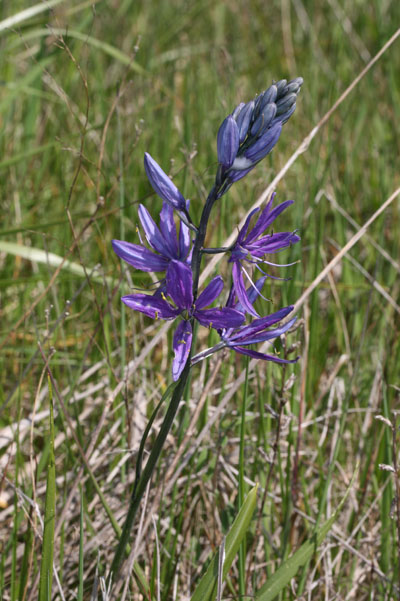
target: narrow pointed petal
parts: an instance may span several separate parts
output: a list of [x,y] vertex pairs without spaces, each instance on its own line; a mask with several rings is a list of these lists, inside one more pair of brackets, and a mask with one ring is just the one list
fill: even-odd
[[154,221],[151,216],[149,212],[144,205],[140,204],[138,210],[139,218],[145,233],[146,238],[150,246],[155,250],[161,254],[167,257],[173,258],[174,257],[171,253],[159,229]]
[[[278,323],[293,311],[293,306],[289,306],[279,310],[276,312],[267,316],[254,320],[251,324],[244,326],[236,333],[230,336],[230,340],[238,343],[242,343],[242,341],[258,335],[258,333],[275,324]],[[293,325],[295,318],[292,321],[291,325]]]
[[277,142],[279,138],[281,133],[282,127],[281,123],[277,123],[277,124],[273,126],[258,138],[256,142],[245,151],[244,156],[255,163],[259,161],[265,157],[273,148]]
[[[262,234],[273,221],[277,218],[280,213],[285,210],[288,204],[286,203],[293,204],[294,200],[287,200],[283,202],[273,209],[272,208],[273,203],[275,199],[276,192],[274,192],[268,202],[263,209],[260,214],[254,226],[246,240],[246,242],[250,242],[255,239]],[[279,212],[275,213],[274,212],[278,207],[282,207]]]
[[173,182],[152,157],[149,153],[145,153],[144,164],[147,176],[155,192],[166,202],[171,205],[174,209],[186,212],[186,203],[183,196]]
[[275,253],[296,243],[300,240],[300,237],[296,234],[292,232],[280,232],[278,233],[264,236],[252,244],[246,244],[246,247],[249,253],[253,256],[261,258],[264,254],[271,253]]
[[202,309],[210,304],[219,296],[222,291],[224,285],[223,280],[221,276],[215,276],[211,281],[204,290],[198,297],[195,304],[197,309]]
[[179,309],[184,310],[189,310],[193,303],[193,285],[192,272],[189,266],[180,261],[172,260],[167,268],[166,278],[167,292]]
[[244,224],[239,233],[238,240],[237,238],[237,243],[241,244],[243,242],[247,232],[251,219],[255,213],[256,214],[260,209],[258,208],[253,209],[248,215]]
[[267,205],[260,215],[253,229],[246,240],[246,243],[250,242],[254,240],[264,232],[283,211],[295,202],[293,200],[289,200],[283,202],[278,205],[272,210],[270,208],[270,203]]
[[174,215],[172,207],[168,203],[164,202],[162,209],[160,213],[160,229],[164,239],[164,242],[167,247],[172,258],[178,258],[179,256],[178,244],[177,235],[177,231],[174,219]]
[[223,328],[233,328],[240,327],[245,318],[244,314],[232,308],[223,307],[218,309],[211,309],[195,310],[193,314],[202,326],[209,326],[216,329]]
[[236,295],[234,286],[232,285],[230,289],[230,290],[226,304],[227,307],[234,308],[243,312],[240,303],[236,303]]
[[[189,252],[191,249],[191,235],[190,230],[186,224],[182,220],[180,223],[179,241],[179,245],[180,259],[182,260],[186,259],[186,262],[190,264],[192,258],[189,256]],[[186,202],[186,208],[188,212],[190,203],[188,199]]]
[[239,353],[250,357],[256,359],[269,361],[280,364],[289,364],[298,362],[299,357],[292,360],[287,360],[279,358],[278,356],[261,353],[253,350],[238,346],[234,346],[236,347],[232,347],[235,351]]
[[263,342],[272,340],[282,335],[291,328],[296,321],[298,317],[294,317],[293,319],[279,327],[274,329],[263,331],[265,332],[259,332],[253,335],[246,336],[244,340],[241,336],[240,340],[234,341],[244,346],[253,344],[257,344]]
[[168,264],[168,260],[139,245],[133,244],[118,240],[112,240],[112,246],[115,253],[122,259],[137,269],[147,272],[152,272],[165,271]]
[[124,296],[121,300],[130,308],[140,312],[154,319],[158,319],[159,318],[167,320],[176,318],[180,311],[175,309],[167,302],[161,298],[156,298],[156,297],[139,293],[141,294],[136,294]]
[[[255,281],[253,286],[248,287],[246,291],[247,296],[250,303],[253,304],[261,293],[261,290],[268,277],[264,276]],[[234,286],[232,286],[229,295],[226,305],[227,307],[231,307],[245,314],[245,310],[240,302],[236,302],[236,295]]]
[[242,274],[240,262],[234,262],[232,270],[232,276],[236,294],[240,303],[245,310],[247,312],[256,317],[259,317],[259,315],[255,310],[253,306],[250,302],[247,296]]
[[175,331],[173,339],[173,348],[175,355],[172,366],[173,381],[177,381],[181,374],[186,364],[190,351],[192,340],[192,328],[190,322],[185,320],[179,323]]
[[[189,228],[181,221],[180,227],[179,240],[179,256],[181,260],[188,258],[189,253],[191,245],[191,236]],[[189,264],[191,262],[188,260]]]
[[239,147],[239,132],[237,124],[233,117],[230,114],[222,123],[219,129],[217,139],[217,144],[218,162],[226,168],[230,168],[235,160]]

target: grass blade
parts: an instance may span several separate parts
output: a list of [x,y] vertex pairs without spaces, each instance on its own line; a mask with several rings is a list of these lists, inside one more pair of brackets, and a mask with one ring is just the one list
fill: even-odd
[[83,491],[81,487],[80,494],[81,499],[80,516],[80,527],[79,550],[79,579],[77,601],[83,601],[83,586],[84,564],[83,539],[84,533],[83,524],[84,516],[83,495]]
[[50,449],[48,466],[45,504],[44,525],[42,549],[42,558],[40,572],[39,592],[38,601],[49,601],[51,596],[53,569],[54,536],[55,520],[56,486],[54,444],[54,425],[53,408],[52,387],[50,377],[48,377],[48,383],[50,406]]
[[[255,509],[256,503],[258,485],[256,485],[248,494],[226,538],[225,545],[225,559],[222,572],[222,579],[225,579],[231,565],[246,534]],[[201,579],[190,601],[210,601],[215,598],[217,589],[219,554],[216,554],[210,564],[207,570]]]
[[46,0],[46,2],[42,2],[19,12],[12,16],[7,18],[0,22],[0,32],[14,27],[22,22],[27,20],[41,13],[46,11],[55,6],[62,3],[65,0]]
[[[56,268],[63,262],[62,269],[66,270],[73,274],[84,278],[86,277],[85,269],[80,265],[74,262],[69,261],[58,255],[35,247],[28,247],[17,243],[0,241],[0,250],[12,255],[21,257],[36,263],[42,263],[52,267]],[[105,281],[112,285],[114,279],[100,276],[94,276],[91,280],[104,284]],[[88,267],[86,271],[89,275],[95,269]]]
[[[73,29],[52,28],[50,29],[37,29],[30,31],[24,35],[22,39],[25,41],[39,37],[60,36],[64,36],[66,39],[71,38],[78,40],[97,50],[99,50],[127,67],[134,72],[143,75],[148,75],[148,72],[136,62],[128,55],[115,46],[102,40]],[[17,43],[21,42],[18,38]]]

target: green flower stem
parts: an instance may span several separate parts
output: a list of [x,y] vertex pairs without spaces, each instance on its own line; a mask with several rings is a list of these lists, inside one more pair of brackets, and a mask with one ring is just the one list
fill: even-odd
[[111,567],[108,579],[116,579],[126,550],[136,514],[162,450],[180,404],[190,369],[190,361],[188,361],[179,379],[172,395],[171,401],[164,419],[146,464],[140,477],[133,491],[128,512],[117,547]]

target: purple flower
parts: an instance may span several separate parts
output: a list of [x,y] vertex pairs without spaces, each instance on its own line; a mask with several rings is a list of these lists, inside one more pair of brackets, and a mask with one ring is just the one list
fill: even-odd
[[172,261],[181,261],[190,264],[191,258],[191,240],[189,228],[181,221],[178,236],[171,206],[164,202],[160,215],[160,227],[159,229],[147,210],[143,205],[139,205],[139,218],[148,243],[152,250],[150,250],[142,243],[138,245],[118,240],[113,240],[112,245],[115,253],[122,259],[137,269],[147,272],[167,272],[168,278],[168,271]]
[[239,130],[235,120],[230,114],[223,122],[218,131],[217,142],[218,161],[224,168],[230,168],[235,160],[239,147]]
[[[216,300],[223,288],[223,279],[219,276],[215,276],[193,304],[193,285],[192,272],[189,266],[179,261],[171,260],[167,274],[166,283],[166,294],[162,293],[161,298],[143,294],[136,294],[124,296],[122,300],[128,307],[141,312],[154,319],[172,320],[182,315],[183,321],[178,325],[173,338],[173,348],[175,355],[173,362],[172,371],[174,382],[178,379],[185,365],[190,352],[192,337],[192,330],[191,319],[195,318],[201,325],[218,329],[237,328],[243,323],[244,319],[243,313],[233,308],[228,307],[207,309],[206,307]],[[166,295],[170,296],[171,301],[168,300]]]
[[[288,306],[268,316],[254,320],[250,325],[243,325],[238,328],[233,327],[219,330],[219,334],[222,341],[215,346],[199,353],[192,358],[192,365],[216,352],[224,348],[228,347],[237,352],[258,359],[272,361],[276,363],[295,363],[299,358],[291,360],[282,359],[274,355],[266,354],[247,348],[250,345],[273,340],[279,337],[292,327],[297,318],[295,317],[288,322],[275,328],[270,327],[280,322],[293,310],[293,306]],[[247,289],[246,294],[249,302],[253,303],[256,299],[262,288],[267,278],[265,276],[260,278],[251,286]],[[227,303],[227,306],[235,309],[245,315],[245,310],[240,301],[237,301],[234,288],[232,286]]]
[[144,164],[146,173],[151,185],[156,193],[173,208],[187,215],[186,202],[184,197],[172,181],[147,151],[144,158]]
[[[265,273],[261,268],[259,264],[277,265],[263,259],[264,255],[269,254],[276,253],[286,248],[299,241],[301,239],[295,233],[289,232],[272,233],[268,235],[262,235],[266,229],[270,226],[280,213],[293,203],[293,201],[285,201],[272,209],[272,205],[275,195],[273,194],[270,200],[260,215],[254,227],[248,232],[250,221],[253,215],[259,211],[258,208],[252,211],[248,216],[244,225],[240,231],[236,242],[231,252],[231,257],[228,262],[233,263],[232,272],[234,290],[241,304],[247,312],[258,318],[258,315],[247,295],[243,275],[244,273],[252,283],[251,279],[244,266],[244,263],[255,265],[260,272]],[[274,279],[272,275],[266,274],[265,275]]]
[[250,345],[273,340],[277,338],[289,330],[295,322],[297,317],[293,318],[286,323],[274,328],[270,327],[280,322],[293,310],[293,306],[288,306],[270,315],[255,320],[249,325],[243,326],[235,331],[231,331],[221,333],[221,338],[225,345],[239,353],[258,359],[272,361],[276,363],[294,363],[299,359],[290,360],[282,359],[274,355],[266,354],[247,348]]

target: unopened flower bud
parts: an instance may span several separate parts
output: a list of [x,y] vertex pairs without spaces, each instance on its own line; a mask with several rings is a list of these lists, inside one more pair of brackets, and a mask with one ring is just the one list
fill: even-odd
[[220,126],[217,138],[217,144],[218,162],[226,168],[230,168],[235,160],[239,146],[239,131],[235,120],[230,114]]

